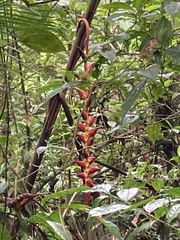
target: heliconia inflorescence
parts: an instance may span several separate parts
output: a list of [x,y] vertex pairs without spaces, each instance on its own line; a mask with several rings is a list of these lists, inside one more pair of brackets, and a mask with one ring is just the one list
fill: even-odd
[[[94,165],[94,161],[95,161],[97,157],[91,150],[92,145],[95,138],[95,134],[96,134],[99,128],[100,127],[92,127],[96,119],[96,116],[90,116],[89,112],[89,108],[91,103],[91,94],[88,88],[86,91],[82,90],[78,88],[75,88],[80,97],[80,99],[84,101],[83,109],[81,113],[82,118],[84,122],[78,122],[77,125],[78,131],[77,135],[83,144],[83,149],[82,153],[83,155],[83,159],[81,160],[77,160],[76,163],[81,167],[82,171],[76,175],[83,180],[85,186],[92,187],[93,187],[94,184],[91,178],[93,174],[101,170],[96,166]],[[89,193],[85,193],[85,204],[89,205],[90,203],[90,193],[88,192]]]

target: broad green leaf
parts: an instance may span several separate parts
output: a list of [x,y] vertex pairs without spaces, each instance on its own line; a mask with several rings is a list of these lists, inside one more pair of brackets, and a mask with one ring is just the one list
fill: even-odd
[[113,36],[115,37],[113,38],[115,41],[126,40],[130,39],[130,34],[129,34],[125,32],[122,32]]
[[121,41],[130,39],[130,34],[129,34],[125,32],[121,32],[121,33],[114,35],[114,40],[117,41]]
[[164,216],[167,212],[168,211],[168,207],[164,206],[161,207],[155,211],[155,217],[159,219],[160,218]]
[[129,188],[131,189],[127,189],[121,190],[117,192],[117,196],[121,199],[127,202],[129,200],[133,197],[138,193],[138,188]]
[[91,210],[89,212],[90,217],[92,217],[101,216],[106,214],[110,214],[114,212],[120,211],[129,207],[128,205],[124,204],[111,204],[113,205],[108,205],[94,208]]
[[65,48],[62,43],[56,35],[51,32],[47,30],[35,27],[32,27],[28,28],[19,32],[18,37],[20,41],[21,42],[28,47],[39,52],[54,53],[60,52],[61,51],[65,51]]
[[162,133],[161,132],[161,124],[159,123],[155,123],[148,125],[146,128],[146,130],[149,140],[152,141],[153,145],[158,139],[162,139],[163,137]]
[[108,9],[112,9],[113,11],[121,9],[119,10],[130,10],[134,11],[134,10],[129,4],[122,2],[113,2],[115,3],[110,3],[103,6],[104,8]]
[[110,61],[110,63],[114,63],[113,62],[116,56],[116,52],[114,50],[110,50],[104,51],[99,50],[99,52],[98,50],[99,54]]
[[89,189],[82,192],[99,192],[100,193],[101,192],[105,193],[109,193],[112,188],[112,184],[98,184]]
[[180,212],[180,204],[177,204],[169,208],[169,210],[166,216],[168,223],[170,223],[176,218],[177,218]]
[[132,20],[129,20],[125,19],[127,20],[121,19],[123,20],[119,20],[119,23],[121,27],[125,32],[129,30],[127,29],[130,29],[134,24]]
[[174,18],[178,16],[180,17],[180,2],[175,2],[173,1],[168,4],[166,4],[164,8],[166,12],[172,16],[172,18]]
[[144,0],[133,0],[133,4],[137,11],[141,8],[144,3]]
[[146,83],[146,80],[141,81],[138,85],[136,85],[133,89],[128,95],[125,101],[122,106],[121,114],[122,122],[124,118],[128,111],[130,110],[138,96],[139,96],[144,87]]
[[6,182],[0,182],[0,194],[4,192],[8,187],[8,183]]
[[180,146],[178,146],[177,150],[177,154],[180,158]]
[[33,223],[37,223],[42,224],[44,221],[45,223],[46,218],[48,218],[48,217],[47,213],[43,212],[40,212],[36,213],[36,215],[33,215],[29,217],[29,221]]
[[36,215],[34,215],[30,216],[29,221],[33,223],[38,223],[40,225],[47,227],[48,225],[46,221],[49,220],[55,222],[60,222],[60,218],[59,209],[57,210],[55,210],[51,213],[50,214],[45,212],[37,212]]
[[120,234],[119,227],[118,227],[113,223],[109,221],[105,220],[101,218],[98,218],[98,219],[109,231],[114,237],[117,237],[115,238],[121,240],[121,236]]
[[79,193],[77,192],[81,192],[85,190],[89,189],[89,188],[85,186],[80,186],[82,187],[73,188],[61,191],[56,192],[48,195],[42,199],[42,205],[44,205],[48,200],[60,197],[64,197],[63,198],[67,197],[67,195],[72,194],[76,192]]
[[46,221],[51,227],[57,235],[61,237],[62,240],[73,240],[71,233],[69,232],[65,226],[59,223],[51,221]]
[[112,22],[110,21],[115,20],[123,16],[125,14],[121,12],[116,12],[107,17],[106,21],[108,22]]
[[47,95],[46,100],[47,101],[48,101],[56,95],[60,93],[60,92],[64,92],[63,91],[68,89],[74,86],[76,86],[80,84],[79,82],[68,82],[70,83],[66,83],[62,86],[58,88],[53,90]]
[[114,83],[116,81],[118,81],[119,84],[119,80],[126,74],[127,76],[127,73],[125,72],[123,72],[119,74],[108,81],[106,81],[108,82],[104,84],[103,87],[107,87]]
[[169,195],[176,197],[180,197],[180,187],[174,187],[176,188],[167,189],[163,190],[163,192]]
[[8,229],[7,231],[7,229],[4,225],[0,224],[0,239],[3,240],[11,240],[12,239],[10,233]]
[[61,205],[61,209],[69,209],[83,211],[87,211],[89,207],[87,205],[83,204],[70,204],[68,205]]
[[155,26],[154,33],[153,31],[153,36],[158,39],[158,42],[160,45],[167,46],[171,43],[173,35],[172,26],[172,25],[171,21],[164,16],[162,16],[158,21]]
[[38,89],[38,93],[41,94],[49,91],[55,89],[59,88],[60,82],[57,82],[57,79],[56,81],[52,81],[43,86]]
[[174,46],[165,51],[165,54],[169,55],[173,60],[174,64],[180,65],[180,45],[176,45],[178,46]]
[[155,178],[152,182],[151,184],[153,188],[157,191],[160,191],[162,188],[164,184],[164,181],[160,178]]
[[146,212],[150,213],[166,204],[169,203],[169,199],[165,198],[160,199],[154,200],[145,205],[144,208]]
[[146,69],[139,70],[138,73],[139,74],[148,78],[149,79],[151,79],[156,80],[157,78],[157,76],[159,72],[159,66],[158,64],[154,64],[150,66]]
[[126,239],[127,240],[132,240],[136,239],[137,236],[141,236],[141,234],[143,234],[147,232],[148,232],[148,230],[152,227],[155,222],[156,221],[149,221],[144,223],[143,223],[138,227],[137,227],[130,233]]

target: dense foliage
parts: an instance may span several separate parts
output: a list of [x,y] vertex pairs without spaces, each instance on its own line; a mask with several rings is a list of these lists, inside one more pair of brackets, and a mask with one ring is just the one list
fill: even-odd
[[[79,21],[93,1],[83,1],[73,0],[69,1],[3,0],[0,4],[0,65],[1,69],[0,92],[0,225],[0,239],[57,239],[61,240],[82,239],[91,240],[122,239],[126,240],[163,239],[180,239],[180,189],[179,182],[180,172],[179,168],[180,156],[180,47],[179,43],[180,29],[180,2],[168,0],[133,0],[101,1],[93,16],[90,29],[89,56],[85,56],[88,62],[96,62],[91,72],[84,72],[84,64],[83,49],[76,48],[78,54],[82,55],[75,67],[68,67],[69,59],[73,51],[73,45],[82,25]],[[83,185],[86,178],[79,173],[88,167],[77,161],[85,159],[87,165],[89,157],[93,157],[90,176],[93,181]],[[81,132],[87,133],[93,123],[93,141],[88,145]],[[52,115],[53,99],[62,103],[56,108],[58,116]],[[87,107],[86,100],[79,91],[88,92],[92,102]],[[38,163],[39,167],[35,168],[36,173],[35,182],[31,179],[33,167]],[[46,127],[53,117],[54,127],[47,131]],[[44,144],[37,143],[41,136],[45,136]],[[89,156],[84,150],[84,145],[91,150]],[[89,113],[88,117],[83,116],[84,108]],[[92,124],[88,121],[94,116]],[[89,196],[88,201],[83,200]],[[34,165],[33,159],[37,160]]]

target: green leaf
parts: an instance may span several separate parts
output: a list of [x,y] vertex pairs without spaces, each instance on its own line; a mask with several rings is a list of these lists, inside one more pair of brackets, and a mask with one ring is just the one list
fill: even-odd
[[138,227],[133,230],[128,236],[126,239],[127,240],[132,240],[136,239],[137,236],[141,236],[141,234],[143,234],[147,232],[148,232],[148,230],[152,227],[155,222],[156,221],[149,221],[144,223],[143,223]]
[[71,233],[69,232],[65,226],[59,223],[51,221],[47,220],[49,221],[46,221],[51,227],[57,235],[61,237],[62,240],[73,240]]
[[48,216],[45,212],[40,212],[36,213],[36,215],[33,215],[29,217],[29,221],[33,223],[37,223],[42,224],[44,221],[45,223],[45,221]]
[[114,21],[120,18],[122,18],[122,15],[123,17],[125,13],[123,12],[116,12],[107,17],[106,21],[109,22],[111,22],[113,19]]
[[98,219],[109,231],[113,236],[120,240],[121,238],[120,232],[118,227],[113,223],[109,221],[105,220],[101,218],[98,218]]
[[144,3],[144,0],[133,0],[133,4],[137,11],[141,8]]
[[167,213],[168,209],[166,206],[163,206],[161,207],[155,211],[155,217],[157,218],[161,218],[162,217]]
[[142,81],[137,85],[133,88],[133,89],[128,95],[125,101],[122,106],[121,115],[122,121],[129,110],[130,110],[138,96],[139,96],[146,83],[146,80],[144,80]]
[[163,192],[169,195],[176,197],[180,197],[180,187],[176,187],[176,188],[167,189],[163,190]]
[[164,181],[162,179],[158,178],[156,178],[156,180],[155,178],[151,184],[153,188],[157,191],[161,190],[164,184]]
[[91,210],[89,212],[90,217],[92,217],[101,216],[106,214],[110,214],[114,212],[115,212],[128,208],[129,206],[125,204],[111,204],[113,205],[108,205],[94,208]]
[[180,17],[180,3],[178,2],[172,2],[174,1],[170,2],[169,4],[166,4],[164,8],[166,12],[170,15],[171,15],[171,16],[173,19],[178,16]]
[[76,86],[80,84],[79,82],[68,82],[70,83],[66,83],[62,86],[58,88],[53,90],[47,95],[46,100],[47,101],[48,101],[56,95],[64,91],[65,90],[66,90],[74,86]]
[[6,182],[0,182],[0,194],[4,192],[8,187],[8,183]]
[[89,189],[84,191],[85,192],[97,192],[102,193],[100,192],[105,193],[109,193],[112,188],[112,184],[98,184]]
[[175,204],[177,205],[172,206],[169,210],[166,217],[167,217],[167,220],[169,224],[176,218],[177,218],[180,212],[180,204]]
[[130,34],[129,34],[125,32],[121,32],[121,33],[114,35],[113,39],[116,41],[125,40],[131,39],[130,38]]
[[125,201],[127,201],[131,199],[133,197],[138,193],[138,188],[129,188],[131,189],[127,189],[121,190],[117,192],[117,196],[121,199]]
[[43,198],[41,204],[44,205],[48,200],[56,198],[61,197],[65,198],[67,195],[72,194],[76,192],[79,193],[77,192],[81,192],[85,190],[89,189],[89,188],[85,186],[80,186],[82,187],[73,188],[57,192],[50,194]]
[[113,10],[113,11],[121,9],[122,10],[130,10],[134,11],[134,10],[129,4],[122,2],[115,2],[113,3],[107,4],[103,6],[104,8]]
[[12,239],[10,235],[10,233],[4,225],[0,224],[0,236],[2,240],[11,240]]
[[48,83],[48,84],[43,86],[38,89],[38,93],[41,94],[47,92],[51,90],[56,89],[59,87],[60,83],[58,80],[58,83],[56,79],[55,81],[52,81]]
[[149,140],[153,142],[153,144],[157,141],[155,140],[162,139],[163,137],[161,131],[161,124],[159,123],[155,123],[148,125],[146,128],[146,130]]
[[164,16],[162,16],[158,21],[155,26],[154,33],[153,31],[153,36],[158,39],[159,44],[164,45],[162,46],[167,46],[171,43],[173,35],[172,26],[172,25],[171,21]]
[[69,209],[83,211],[87,211],[89,207],[87,205],[83,204],[70,204],[68,205],[61,205],[61,209]]
[[180,158],[180,146],[178,146],[177,150],[177,154]]
[[157,80],[156,79],[159,72],[159,66],[158,64],[154,64],[150,66],[146,69],[139,70],[138,73],[139,74],[148,78],[149,79]]
[[166,204],[169,203],[169,199],[165,198],[160,199],[154,200],[145,205],[144,208],[146,212],[150,213]]
[[176,45],[178,46],[174,46],[165,51],[165,54],[169,55],[173,60],[174,64],[180,65],[180,45]]
[[113,62],[116,56],[116,52],[114,50],[110,50],[104,51],[99,50],[99,52],[98,50],[99,54],[110,61],[110,63],[114,63]]
[[21,42],[28,47],[39,52],[54,53],[60,52],[61,51],[65,51],[65,48],[62,43],[56,35],[51,32],[47,30],[35,27],[31,27],[29,28],[28,28],[19,32],[18,37]]

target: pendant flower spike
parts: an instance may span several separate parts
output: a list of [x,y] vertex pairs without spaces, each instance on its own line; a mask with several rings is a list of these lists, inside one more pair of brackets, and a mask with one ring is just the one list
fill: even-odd
[[[95,124],[96,117],[95,115],[91,116],[89,109],[90,109],[91,101],[91,93],[90,89],[83,90],[78,88],[75,88],[75,89],[79,96],[82,101],[84,101],[83,105],[83,109],[81,113],[82,118],[84,122],[78,122],[77,125],[78,131],[77,135],[81,141],[83,145],[83,160],[77,160],[76,162],[81,168],[82,172],[78,173],[77,176],[82,179],[85,186],[91,187],[95,186],[92,180],[92,175],[100,170],[94,163],[97,157],[91,150],[93,142],[94,142],[95,136],[99,128],[100,127],[93,127],[94,122]],[[83,22],[85,26],[86,34],[85,43],[84,41],[85,47],[85,53],[81,52],[84,60],[84,73],[90,74],[91,70],[95,67],[95,62],[87,63],[87,60],[89,52],[89,24],[85,18],[82,18],[79,23],[79,24]],[[90,205],[90,196],[91,196],[90,192],[86,192],[85,195],[85,204]]]

